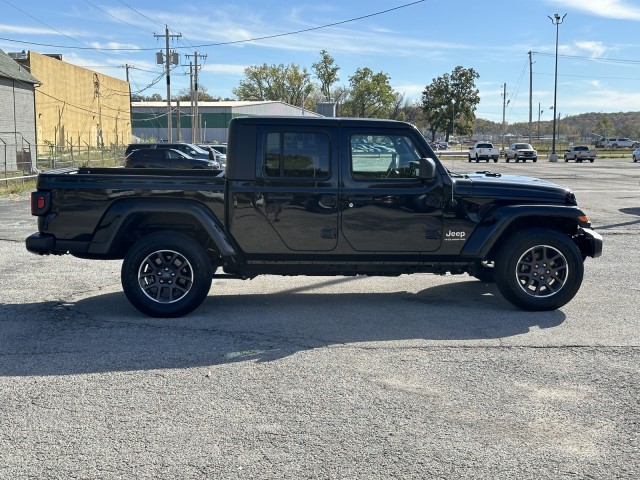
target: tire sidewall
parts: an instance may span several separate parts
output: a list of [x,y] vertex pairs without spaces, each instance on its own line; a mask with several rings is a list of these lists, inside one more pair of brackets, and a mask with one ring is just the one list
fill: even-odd
[[[541,229],[528,229],[517,233],[507,239],[504,244],[496,259],[495,272],[496,285],[504,297],[513,304],[521,308],[534,311],[553,310],[561,307],[567,303],[575,296],[581,285],[584,272],[584,266],[581,254],[575,243],[568,237],[556,231]],[[568,276],[562,288],[554,294],[546,297],[535,297],[523,291],[516,278],[516,266],[524,253],[537,246],[543,245],[550,246],[561,252],[566,259],[568,267]]]
[[[121,275],[122,287],[127,298],[133,306],[143,313],[153,317],[166,318],[183,316],[197,308],[204,300],[208,294],[212,283],[213,269],[204,248],[193,239],[185,234],[174,232],[157,232],[141,238],[129,249],[122,264]],[[161,303],[151,300],[143,291],[139,285],[138,274],[141,264],[150,254],[160,250],[173,250],[186,258],[190,264],[193,272],[193,281],[191,289],[184,297],[173,303]]]

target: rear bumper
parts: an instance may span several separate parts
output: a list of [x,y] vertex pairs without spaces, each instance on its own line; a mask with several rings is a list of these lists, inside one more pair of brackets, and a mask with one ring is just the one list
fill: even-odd
[[603,243],[603,238],[600,234],[593,230],[588,228],[580,228],[577,237],[577,243],[583,255],[590,256],[594,258],[600,257],[602,253]]
[[52,254],[59,255],[70,253],[73,254],[81,254],[86,252],[90,243],[82,241],[59,240],[53,235],[37,232],[27,237],[25,241],[26,249],[30,252],[35,254],[44,255]]
[[29,252],[42,255],[46,254],[50,254],[54,252],[55,246],[55,237],[37,232],[33,234],[26,238],[25,242],[26,248]]

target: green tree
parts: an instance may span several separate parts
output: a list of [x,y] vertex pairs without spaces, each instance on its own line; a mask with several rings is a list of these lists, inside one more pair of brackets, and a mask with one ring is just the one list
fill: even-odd
[[365,118],[386,118],[389,114],[396,96],[390,84],[390,77],[385,73],[381,72],[375,73],[367,67],[363,68],[358,68],[354,74],[349,78],[350,86],[350,94],[348,99],[345,103],[351,111],[351,116]]
[[454,130],[461,135],[468,135],[472,133],[475,119],[475,111],[480,100],[479,91],[474,84],[479,75],[473,68],[467,69],[457,65],[451,74],[447,73],[440,77],[434,79],[432,83],[426,86],[422,96],[422,105],[433,139],[438,131],[445,132],[447,141]]
[[[198,101],[213,101],[216,99],[207,92],[207,88],[202,85],[198,85]],[[191,101],[191,89],[183,89],[178,92],[176,99],[182,102]]]
[[295,64],[285,65],[270,65],[264,64],[260,66],[249,66],[244,71],[244,77],[240,82],[238,87],[233,89],[233,93],[240,100],[260,100],[281,101],[292,105],[301,106],[306,98],[310,95],[314,88],[310,80],[310,75],[305,68],[301,68]]
[[597,125],[597,132],[601,135],[605,137],[609,135],[613,125],[611,119],[606,115],[602,114],[598,116]]
[[320,83],[320,90],[326,101],[331,101],[331,88],[339,79],[338,75],[339,67],[334,66],[334,60],[325,49],[320,51],[321,59],[312,65],[313,70]]

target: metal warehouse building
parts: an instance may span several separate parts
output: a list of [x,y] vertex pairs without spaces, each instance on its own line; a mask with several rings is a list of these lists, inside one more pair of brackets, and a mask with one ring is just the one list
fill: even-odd
[[[226,143],[229,123],[231,118],[264,115],[301,116],[322,116],[305,109],[277,101],[239,101],[199,102],[196,126],[200,126],[193,139],[192,135],[193,117],[190,103],[173,101],[171,106],[172,110],[172,140],[199,143]],[[159,141],[167,141],[167,102],[132,102],[132,134],[144,141],[152,139]]]

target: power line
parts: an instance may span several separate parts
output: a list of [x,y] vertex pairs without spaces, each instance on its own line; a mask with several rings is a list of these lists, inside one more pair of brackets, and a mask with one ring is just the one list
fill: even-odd
[[[336,26],[361,20],[384,14],[424,2],[426,0],[417,0],[412,2],[384,10],[361,16],[305,29],[278,34],[268,35],[247,39],[224,42],[220,42],[186,46],[177,46],[173,48],[177,49],[198,48],[229,45],[252,42],[262,40],[277,38],[309,32]],[[23,41],[0,37],[0,40],[23,44],[49,47],[53,48],[108,51],[152,51],[157,49],[157,47],[149,48],[104,48],[68,46]],[[123,2],[119,0],[124,5],[156,24],[164,26],[147,17]]]
[[164,27],[164,24],[163,24],[152,19],[140,12],[123,1],[122,0],[118,0],[121,4],[128,8],[142,17],[159,26]]
[[[84,46],[85,47],[74,47],[78,48],[90,50],[95,50],[99,52],[109,56],[120,60],[118,57],[102,51],[100,50],[112,50],[110,49],[99,49],[88,45],[72,37],[40,20],[32,15],[13,4],[7,0],[1,0],[5,3],[10,6],[39,23],[52,30]],[[75,48],[73,47],[60,47],[63,48]]]
[[[619,59],[615,59],[599,57],[590,57],[586,56],[570,55],[558,54],[558,57],[574,59],[591,61],[598,62],[621,63],[634,64],[640,64],[640,60]],[[531,52],[536,55],[547,56],[551,56],[555,57],[555,54],[550,53],[536,52]]]
[[106,15],[120,22],[145,32],[146,33],[153,33],[152,31],[146,30],[139,26],[129,23],[122,19],[117,17],[87,0],[84,0],[85,2],[86,3],[105,14]]

